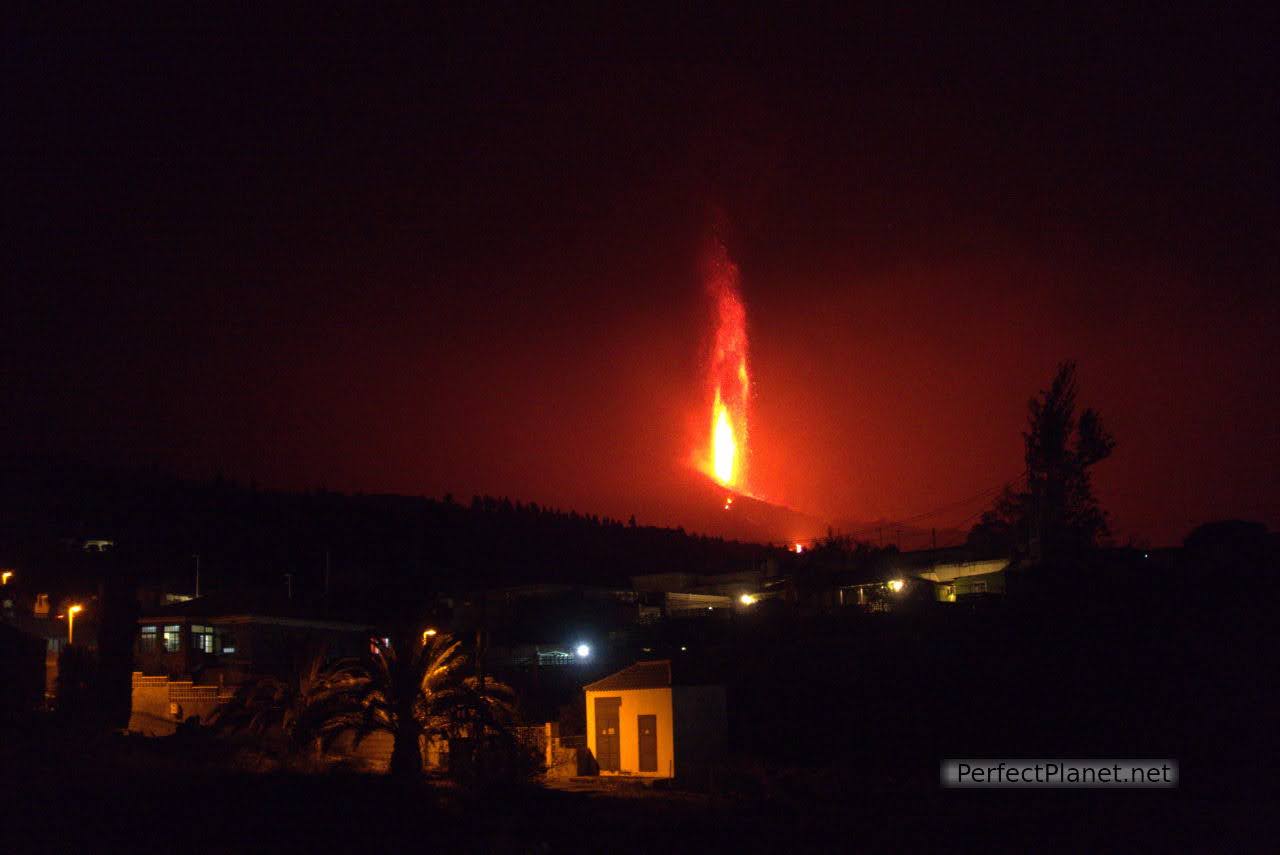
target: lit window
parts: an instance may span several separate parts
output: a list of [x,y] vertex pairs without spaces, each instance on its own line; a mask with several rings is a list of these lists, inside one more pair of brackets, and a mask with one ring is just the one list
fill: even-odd
[[157,626],[151,625],[149,626],[143,626],[140,633],[139,648],[141,652],[154,652],[157,650],[158,630]]
[[215,636],[213,628],[207,625],[192,625],[191,629],[192,635],[192,646],[194,650],[200,651],[205,653],[212,654],[216,652],[215,640]]
[[165,625],[163,635],[163,647],[165,652],[178,652],[181,646],[180,641],[181,625]]

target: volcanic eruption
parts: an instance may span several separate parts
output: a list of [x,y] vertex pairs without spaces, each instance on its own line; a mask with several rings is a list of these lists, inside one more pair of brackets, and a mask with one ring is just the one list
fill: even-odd
[[826,526],[824,522],[790,508],[768,502],[754,494],[760,486],[749,481],[749,420],[751,380],[745,305],[739,289],[739,270],[721,241],[710,241],[702,259],[703,281],[712,306],[712,328],[706,362],[704,407],[691,454],[692,469],[698,473],[696,484],[688,484],[687,495],[697,498],[683,516],[693,528],[727,537],[760,542],[787,542],[814,537]]
[[[736,492],[748,492],[748,416],[750,387],[745,306],[740,295],[738,267],[730,260],[724,244],[716,240],[709,249],[704,264],[704,275],[708,292],[715,304],[716,329],[709,360],[708,395],[710,402],[710,427],[707,447],[700,456],[699,468],[721,486]],[[726,501],[726,510],[733,503],[731,498]]]

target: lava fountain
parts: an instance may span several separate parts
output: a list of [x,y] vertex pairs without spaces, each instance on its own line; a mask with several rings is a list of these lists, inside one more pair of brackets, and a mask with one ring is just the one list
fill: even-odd
[[710,403],[710,442],[700,457],[699,468],[723,487],[740,492],[747,491],[749,375],[746,312],[740,293],[738,268],[729,258],[726,248],[718,240],[710,250],[704,264],[706,286],[716,308],[716,330],[709,359],[708,388]]

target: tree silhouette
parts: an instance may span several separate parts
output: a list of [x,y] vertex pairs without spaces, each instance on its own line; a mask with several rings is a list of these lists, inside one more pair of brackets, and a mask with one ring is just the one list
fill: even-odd
[[317,731],[329,741],[344,733],[353,733],[357,742],[375,732],[388,732],[394,737],[390,773],[405,780],[421,777],[422,761],[419,737],[439,735],[457,738],[464,729],[473,737],[479,736],[482,742],[488,732],[506,733],[514,717],[514,692],[502,683],[469,674],[471,662],[462,650],[461,642],[447,636],[423,637],[415,640],[399,639],[398,645],[381,638],[371,639],[371,663],[347,665],[337,671],[347,684],[340,703],[326,710]]
[[1008,487],[970,532],[969,544],[980,549],[1023,551],[1033,560],[1054,561],[1077,555],[1103,542],[1110,534],[1107,516],[1093,494],[1089,469],[1110,455],[1116,445],[1095,410],[1087,408],[1076,418],[1077,381],[1075,363],[1068,361],[1060,365],[1049,387],[1028,402],[1028,428],[1023,432],[1026,467],[1024,488]]
[[357,660],[345,659],[327,663],[325,652],[320,650],[311,655],[304,667],[287,679],[270,676],[262,676],[239,687],[233,697],[218,707],[211,717],[211,726],[222,732],[247,732],[261,735],[279,732],[289,750],[297,750],[309,745],[319,734],[330,715],[344,708],[348,694],[362,686],[364,678]]

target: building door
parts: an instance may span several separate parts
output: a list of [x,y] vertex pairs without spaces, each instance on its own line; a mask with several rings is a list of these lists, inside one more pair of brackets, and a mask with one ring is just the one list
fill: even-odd
[[596,759],[601,771],[620,771],[620,745],[619,722],[621,698],[595,698]]
[[638,727],[638,767],[640,772],[656,772],[658,768],[658,758],[656,723],[656,715],[639,715],[637,719]]

